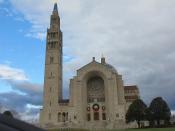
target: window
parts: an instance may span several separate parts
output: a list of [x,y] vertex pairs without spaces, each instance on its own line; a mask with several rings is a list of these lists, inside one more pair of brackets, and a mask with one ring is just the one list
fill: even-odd
[[67,111],[65,120],[68,121],[68,113]]
[[62,114],[62,120],[64,123],[66,119],[66,115],[64,111]]
[[102,113],[102,119],[105,120],[106,120],[106,113]]
[[50,63],[51,65],[54,61],[54,57],[50,57]]
[[116,115],[117,119],[119,116],[118,112]]
[[90,121],[91,117],[90,118],[90,113],[88,113],[87,116],[87,121]]
[[53,75],[52,71],[50,74],[51,78]]
[[61,122],[61,113],[59,111],[58,116],[58,122]]
[[88,103],[95,102],[104,102],[105,100],[105,90],[104,90],[105,88],[104,81],[101,77],[97,76],[93,76],[95,77],[92,77],[88,80],[86,84],[87,84],[87,101]]
[[51,74],[51,78],[53,76],[53,72],[51,72],[50,76]]
[[51,120],[51,113],[49,113],[49,120]]
[[56,47],[56,42],[49,42],[48,45],[50,49],[52,49]]
[[51,48],[54,48],[54,43],[52,41],[51,46]]
[[57,20],[54,16],[51,21],[52,21],[52,24],[54,24],[58,21]]
[[99,120],[99,112],[94,112],[94,120]]
[[55,38],[59,35],[58,34],[57,32],[51,32],[53,33],[49,33],[49,38]]

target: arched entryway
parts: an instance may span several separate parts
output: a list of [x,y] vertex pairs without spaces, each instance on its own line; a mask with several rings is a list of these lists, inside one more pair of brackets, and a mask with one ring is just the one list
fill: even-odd
[[101,77],[97,76],[93,76],[95,77],[91,77],[87,82],[87,101],[88,103],[97,102],[104,102],[105,100],[105,88],[104,81]]
[[101,76],[97,75],[92,76],[88,78],[86,83],[87,91],[87,121],[93,121],[106,120],[106,118],[102,116],[105,114],[106,116],[105,107],[105,84],[104,80]]

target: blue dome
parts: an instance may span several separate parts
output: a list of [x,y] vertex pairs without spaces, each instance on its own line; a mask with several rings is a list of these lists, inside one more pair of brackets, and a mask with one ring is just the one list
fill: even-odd
[[113,73],[117,73],[117,70],[111,65],[107,63],[106,62],[105,66],[110,69]]

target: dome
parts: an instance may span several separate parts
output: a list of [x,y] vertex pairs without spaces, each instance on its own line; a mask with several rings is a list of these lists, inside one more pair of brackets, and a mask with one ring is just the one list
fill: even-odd
[[110,69],[113,73],[117,73],[117,70],[111,65],[107,63],[106,62],[105,66]]

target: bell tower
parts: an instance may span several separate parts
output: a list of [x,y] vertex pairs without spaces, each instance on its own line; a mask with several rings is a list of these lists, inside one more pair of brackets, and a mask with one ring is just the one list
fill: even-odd
[[58,101],[62,99],[62,33],[60,29],[60,19],[58,11],[57,5],[55,2],[54,8],[52,14],[50,18],[50,26],[47,30],[47,36],[46,49],[45,68],[44,87],[44,108],[51,111],[55,107],[58,105]]

